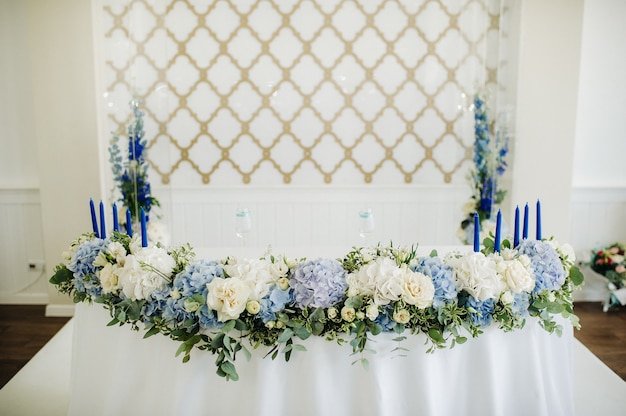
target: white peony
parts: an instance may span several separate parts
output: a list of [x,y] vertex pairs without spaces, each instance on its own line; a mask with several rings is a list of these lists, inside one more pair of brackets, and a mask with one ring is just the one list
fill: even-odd
[[107,251],[115,260],[120,266],[123,266],[123,262],[127,254],[125,247],[121,243],[117,242],[110,242],[107,247]]
[[376,280],[376,287],[374,295],[374,303],[378,305],[386,305],[391,302],[400,300],[404,293],[405,289],[405,285],[404,272],[396,264],[393,260],[386,258],[394,268],[389,267],[386,265],[380,268],[381,274],[377,275]]
[[[356,272],[348,274],[346,278],[348,285],[348,296],[365,296],[374,297],[378,291],[379,300],[385,297],[382,292],[385,292],[390,295],[394,287],[387,287],[381,290],[380,286],[393,275],[394,270],[398,268],[395,262],[389,258],[385,257],[379,257],[374,261],[364,265]],[[400,288],[398,296],[402,293]],[[388,301],[382,304],[390,303]]]
[[402,299],[408,304],[415,305],[419,308],[423,309],[431,306],[434,298],[435,289],[431,279],[422,273],[412,271],[407,268],[402,269],[403,287]]
[[496,269],[496,262],[492,256],[487,257],[482,252],[473,252],[460,257],[448,257],[447,260],[454,270],[454,278],[460,290],[464,290],[476,299],[480,301],[484,301],[488,299],[498,299],[504,288],[504,284]]
[[214,278],[211,282],[207,284],[208,291],[207,300],[207,305],[212,309],[216,311],[218,316],[218,321],[225,322],[232,319],[237,319],[246,307],[251,292],[250,287],[246,282],[235,276],[230,278]]
[[498,271],[502,277],[502,280],[507,289],[515,293],[526,292],[532,291],[535,286],[535,276],[530,266],[530,259],[527,255],[522,255],[517,258],[507,260],[502,257],[496,257]]
[[139,300],[148,298],[154,290],[160,289],[168,283],[172,272],[176,264],[175,260],[163,249],[158,247],[150,247],[138,250],[136,255],[126,255],[124,262],[124,266],[120,268],[118,272],[119,280],[122,290],[127,297],[132,300]]
[[244,259],[244,260],[229,264],[224,265],[224,269],[231,278],[238,278],[247,283],[251,291],[250,299],[260,301],[264,296],[268,294],[272,285],[278,283],[279,277],[271,271],[273,266],[271,262],[265,260],[253,259]]

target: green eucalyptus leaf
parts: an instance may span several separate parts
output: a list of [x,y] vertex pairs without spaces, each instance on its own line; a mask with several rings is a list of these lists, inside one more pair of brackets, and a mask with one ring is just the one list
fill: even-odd
[[294,335],[294,331],[290,328],[286,328],[281,334],[278,338],[277,341],[279,343],[284,343],[288,341]]
[[428,333],[429,337],[438,343],[445,343],[445,340],[442,335],[440,331],[436,328],[429,328]]
[[221,332],[226,333],[227,333],[234,329],[236,324],[236,320],[232,319],[233,320],[230,320],[222,327]]
[[160,332],[158,327],[154,326],[153,326],[149,328],[149,329],[145,334],[143,338],[145,338],[144,339],[152,336]]
[[571,266],[569,275],[571,279],[573,284],[577,286],[581,285],[584,281],[584,276],[576,266]]
[[236,370],[234,365],[230,362],[225,362],[220,365],[220,369],[227,375],[227,378],[229,378],[235,381],[236,381],[240,378],[239,377]]
[[73,273],[68,269],[64,266],[61,266],[56,270],[55,274],[51,277],[49,281],[51,284],[58,285],[65,282],[71,281],[73,278]]

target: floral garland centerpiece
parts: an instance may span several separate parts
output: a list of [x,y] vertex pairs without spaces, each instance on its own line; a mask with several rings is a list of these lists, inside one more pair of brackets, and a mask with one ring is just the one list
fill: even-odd
[[119,144],[120,140],[119,135],[113,134],[109,147],[109,159],[116,188],[120,195],[118,200],[126,209],[127,214],[121,222],[130,221],[137,233],[141,218],[141,210],[145,213],[148,231],[152,240],[157,241],[164,241],[168,239],[162,224],[150,216],[153,207],[159,207],[160,203],[152,193],[151,185],[148,176],[149,163],[146,159],[147,152],[143,118],[144,112],[140,110],[141,100],[134,99],[129,102],[132,113],[133,119],[127,127],[128,144],[126,157],[123,156]]
[[489,119],[489,110],[484,99],[476,93],[473,100],[475,129],[474,154],[473,159],[474,167],[467,176],[473,191],[471,199],[463,208],[465,217],[462,221],[459,230],[458,237],[465,244],[471,244],[474,233],[474,223],[473,219],[474,213],[478,213],[479,217],[481,234],[480,242],[490,234],[494,232],[494,223],[492,215],[505,198],[507,191],[498,187],[498,179],[505,171],[507,166],[506,159],[509,141],[506,129],[491,123]]
[[607,298],[604,304],[604,311],[611,309],[615,309],[622,305],[626,305],[626,243],[621,243],[617,242],[605,247],[598,249],[592,250],[589,264],[592,270],[602,275],[606,278],[609,291]]
[[75,302],[96,302],[109,310],[112,319],[109,325],[130,325],[132,329],[145,331],[145,337],[162,334],[180,343],[177,353],[187,362],[195,348],[215,354],[216,373],[228,380],[238,380],[235,363],[238,356],[251,357],[250,349],[264,348],[273,359],[282,353],[288,362],[294,351],[304,351],[306,338],[317,336],[350,346],[355,359],[367,367],[370,340],[382,333],[393,333],[399,349],[407,334],[423,334],[431,351],[467,342],[468,336],[478,337],[488,325],[496,325],[505,332],[521,328],[532,317],[547,331],[561,335],[562,327],[555,317],[562,316],[579,328],[578,320],[573,311],[572,293],[582,282],[582,275],[574,265],[573,250],[567,245],[562,246],[551,240],[523,240],[515,249],[507,239],[494,251],[494,241],[487,239],[483,250],[469,253],[453,252],[441,257],[435,251],[424,257],[417,256],[415,247],[382,246],[355,248],[339,259],[293,259],[269,252],[257,259],[243,260],[234,258],[197,260],[189,245],[167,249],[159,243],[145,245],[139,236],[114,232],[107,238],[98,238],[95,233],[84,234],[74,241],[50,280],[60,292],[71,295]]

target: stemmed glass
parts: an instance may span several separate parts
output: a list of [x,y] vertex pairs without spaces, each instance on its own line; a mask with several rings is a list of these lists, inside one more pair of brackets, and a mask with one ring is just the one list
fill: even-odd
[[246,248],[246,239],[252,228],[251,222],[250,211],[246,208],[237,208],[235,215],[235,229],[237,237],[240,239],[242,247]]
[[374,229],[374,216],[373,212],[371,208],[367,208],[359,211],[359,236],[363,239],[366,246],[369,244],[369,239],[373,233]]

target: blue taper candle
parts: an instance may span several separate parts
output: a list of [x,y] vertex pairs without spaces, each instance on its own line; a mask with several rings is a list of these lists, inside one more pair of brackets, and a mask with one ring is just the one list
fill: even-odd
[[131,213],[130,209],[127,209],[126,214],[126,230],[127,234],[131,237],[133,236],[132,228],[132,224]]
[[113,230],[117,232],[119,232],[119,227],[118,212],[116,203],[114,201],[112,211],[113,209]]
[[96,237],[97,239],[99,236],[98,226],[93,199],[90,198],[90,207],[92,223],[92,227]]
[[141,208],[141,231],[142,243],[142,247],[147,247],[148,245],[147,233],[146,222],[146,216],[145,212],[143,208]]
[[480,226],[479,217],[478,213],[475,213],[474,216],[474,246],[474,252],[479,252],[480,250]]
[[516,206],[515,212],[514,225],[514,239],[513,246],[516,247],[519,245],[520,239],[520,232],[519,225],[520,227],[519,220],[519,206]]
[[537,199],[536,210],[536,239],[541,241],[542,237],[541,212],[540,201],[538,200]]
[[500,252],[501,234],[501,212],[502,211],[498,210],[496,221],[495,239],[494,242],[494,251],[496,252]]
[[101,200],[100,203],[99,207],[100,217],[100,237],[105,240],[106,236],[105,215],[103,202]]
[[523,231],[522,238],[527,240],[528,236],[528,229],[529,213],[529,209],[528,204],[526,204],[524,210],[523,227]]

